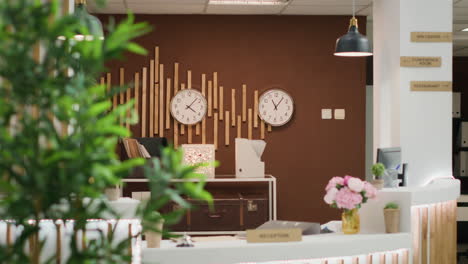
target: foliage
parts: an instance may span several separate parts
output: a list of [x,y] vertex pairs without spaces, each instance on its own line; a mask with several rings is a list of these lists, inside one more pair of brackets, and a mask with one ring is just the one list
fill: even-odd
[[399,207],[400,206],[396,203],[394,202],[390,202],[386,204],[384,208],[385,209],[398,209]]
[[[123,52],[128,51],[145,55],[145,50],[131,40],[151,30],[146,23],[135,23],[132,15],[118,24],[112,23],[108,25],[106,38],[80,42],[72,39],[76,32],[87,33],[87,29],[73,16],[57,16],[59,8],[57,0],[45,2],[37,0],[0,0],[0,191],[6,198],[0,201],[0,219],[11,219],[14,225],[25,227],[20,237],[16,238],[11,247],[0,246],[0,263],[39,263],[40,254],[25,254],[24,249],[28,240],[36,241],[38,245],[43,245],[44,241],[39,241],[37,234],[40,228],[37,224],[28,224],[30,220],[51,219],[75,219],[74,230],[70,245],[71,254],[66,263],[128,263],[129,257],[123,248],[128,248],[129,240],[113,244],[113,237],[102,234],[99,238],[87,241],[88,246],[83,251],[77,244],[77,232],[85,229],[86,219],[97,219],[110,213],[118,217],[101,198],[104,187],[121,183],[121,179],[134,167],[146,163],[142,158],[120,162],[115,152],[119,137],[129,137],[131,132],[119,125],[132,107],[132,102],[112,109],[110,99],[113,95],[122,91],[125,87],[114,87],[110,90],[94,81],[105,71],[105,61],[122,57]],[[168,189],[169,185],[157,186],[173,176],[184,178],[195,178],[192,168],[178,166],[180,153],[165,150],[167,161],[154,161],[151,176],[152,189],[164,192],[162,196],[151,199],[160,205],[172,199],[185,207],[189,206],[180,200],[184,194],[203,199],[209,199],[209,195],[203,191],[203,182],[182,185],[174,190]],[[145,218],[144,223],[150,223],[153,206],[147,204],[139,211]],[[42,57],[38,59],[33,53],[40,45]],[[136,122],[137,118],[134,113],[128,122]],[[89,202],[83,202],[86,196]]]
[[376,179],[381,179],[386,169],[384,164],[380,163],[377,163],[372,166],[371,170]]
[[[183,150],[174,150],[171,146],[162,150],[160,159],[152,159],[149,165],[144,167],[144,175],[148,178],[151,195],[150,199],[142,203],[139,209],[139,214],[143,215],[143,220],[142,224],[144,230],[159,231],[154,229],[154,224],[163,220],[165,225],[171,225],[179,222],[186,210],[194,207],[183,197],[207,201],[210,206],[212,199],[210,194],[204,190],[205,182],[205,176],[195,172],[199,167],[208,166],[216,166],[216,164],[201,163],[193,166],[183,165]],[[175,205],[177,209],[165,214],[157,213],[163,211],[165,206],[169,204]],[[178,182],[171,181],[175,178]]]

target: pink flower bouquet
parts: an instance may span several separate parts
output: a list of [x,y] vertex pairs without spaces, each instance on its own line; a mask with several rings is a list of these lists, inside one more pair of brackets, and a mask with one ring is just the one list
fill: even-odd
[[325,189],[327,194],[324,197],[324,201],[332,207],[334,208],[343,209],[346,211],[355,209],[359,209],[363,203],[365,203],[370,199],[375,198],[377,193],[377,189],[373,187],[369,182],[363,181],[358,178],[347,175],[343,177],[334,177],[330,180]]

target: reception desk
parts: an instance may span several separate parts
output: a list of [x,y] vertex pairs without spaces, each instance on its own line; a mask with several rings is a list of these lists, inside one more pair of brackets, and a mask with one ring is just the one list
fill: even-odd
[[[357,263],[376,264],[438,263],[443,264],[456,263],[456,200],[460,194],[460,184],[458,180],[448,179],[439,179],[423,187],[390,189],[381,190],[377,199],[364,205],[360,211],[361,217],[361,233],[356,235],[346,235],[339,233],[304,236],[302,242],[249,244],[244,240],[237,240],[206,242],[199,242],[192,248],[177,248],[175,243],[164,240],[160,249],[148,249],[143,246],[142,253],[142,263],[177,264],[214,264],[259,263],[278,264],[282,263],[307,264],[353,264]],[[397,202],[401,209],[401,233],[389,234],[384,233],[383,207],[388,202]]]

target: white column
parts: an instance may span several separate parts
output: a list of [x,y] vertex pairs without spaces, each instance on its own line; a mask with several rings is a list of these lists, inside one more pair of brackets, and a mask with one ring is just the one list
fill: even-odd
[[[452,156],[451,147],[452,141],[451,92],[410,92],[410,81],[452,81],[452,43],[420,43],[410,41],[411,32],[452,32],[452,0],[374,0],[373,8],[374,22],[374,149],[385,147],[393,147],[402,146],[402,161],[408,164],[408,186],[419,186],[436,177],[446,177],[452,175]],[[412,68],[400,67],[400,56],[442,56],[442,66],[438,68]]]

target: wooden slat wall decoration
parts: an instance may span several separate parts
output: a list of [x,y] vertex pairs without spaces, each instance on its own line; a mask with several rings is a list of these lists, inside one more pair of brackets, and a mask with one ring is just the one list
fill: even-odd
[[169,78],[167,78],[166,87],[167,87],[166,92],[166,129],[170,129],[170,111],[171,93],[172,88],[171,85],[171,79]]
[[187,89],[192,89],[192,72],[193,71],[189,70],[187,72]]
[[244,83],[242,86],[242,121],[245,122],[247,121],[247,87]]
[[[165,132],[172,138],[175,147],[179,146],[182,140],[179,135],[185,135],[185,126],[173,119],[170,112],[170,102],[174,95],[181,89],[193,89],[192,77],[192,71],[188,69],[186,87],[181,81],[179,70],[181,66],[178,62],[174,62],[174,76],[164,76],[164,64],[161,64],[159,46],[154,46],[154,56],[149,61],[149,66],[143,67],[142,72],[134,73],[134,87],[115,94],[111,99],[114,108],[129,101],[133,98],[135,99],[134,111],[140,116],[141,134],[134,136],[152,137],[156,134],[164,138],[164,130],[174,130]],[[242,84],[242,91],[231,88],[231,100],[225,104],[225,89],[220,83],[218,72],[214,71],[212,75],[212,80],[208,80],[205,73],[201,74],[201,93],[207,98],[207,115],[200,123],[187,127],[187,143],[192,144],[199,140],[203,144],[207,144],[207,133],[212,133],[210,129],[217,130],[214,134],[217,149],[219,145],[219,129],[224,129],[224,145],[229,146],[231,142],[230,137],[242,137],[242,133],[246,133],[245,137],[251,139],[257,138],[265,139],[266,131],[271,132],[273,128],[258,118],[259,98],[259,90],[252,90],[253,95],[247,91],[247,84]],[[107,90],[111,85],[111,72],[99,79],[100,83],[105,85],[107,81]],[[125,68],[119,67],[119,85],[124,86]],[[238,126],[235,136],[230,130],[230,126],[235,127]],[[224,126],[220,128],[219,122],[226,122]],[[243,132],[242,125],[245,121],[246,127]],[[192,134],[201,135],[200,140]],[[210,123],[207,130],[207,124],[208,118]],[[130,123],[123,123],[129,128]],[[211,124],[211,118],[213,118],[213,128]],[[120,122],[124,121],[123,117]]]
[[238,138],[242,138],[242,124],[241,115],[238,115],[237,118],[237,135],[236,137]]
[[[131,109],[128,109],[127,112],[127,116],[126,127],[129,131],[130,127],[130,123]],[[126,94],[126,101],[127,103],[130,102],[131,98],[131,89],[132,91],[131,87],[127,87]]]
[[154,93],[154,109],[149,110],[154,112],[154,120],[153,127],[154,125],[153,133],[155,134],[159,134],[159,112],[160,106],[159,108],[160,102],[160,97],[159,95],[160,91],[159,87],[160,83],[155,83],[154,86],[155,86]]
[[214,109],[218,109],[218,74],[219,73],[215,72],[213,74],[213,107]]
[[155,83],[159,83],[160,78],[159,74],[160,72],[159,67],[160,63],[159,54],[159,47],[157,46],[156,45],[154,54],[155,68],[155,74],[154,78]]
[[162,64],[160,64],[159,81],[159,135],[160,137],[164,137],[164,65]]
[[[118,94],[116,94],[118,93],[114,94],[112,98],[113,104],[113,109],[117,108],[118,104]],[[108,84],[112,82],[111,77],[111,73],[108,73]]]
[[359,258],[358,257],[354,257],[352,260],[352,264],[359,264]]
[[254,128],[258,128],[258,106],[259,102],[258,101],[259,99],[258,94],[258,90],[255,90],[254,93],[254,110],[253,115],[254,113],[253,119],[254,117],[254,123],[253,121]]
[[141,135],[142,137],[146,137],[146,128],[147,122],[146,115],[147,111],[145,111],[147,108],[146,101],[147,103],[147,69],[148,68],[144,67],[142,73],[142,108],[141,123],[142,121],[141,130]]
[[[181,124],[180,125],[180,134],[183,135],[185,134],[185,125]],[[185,84],[183,83],[181,83],[181,90],[185,90]]]
[[[176,119],[173,119],[173,142],[175,148],[178,148],[179,127],[178,123]],[[177,93],[179,88],[178,89],[179,83],[179,63],[175,63],[174,66],[174,97]]]
[[215,150],[219,149],[218,148],[218,113],[214,113],[213,118],[213,134]]
[[155,121],[154,116],[155,112],[150,109],[154,109],[155,97],[154,93],[155,87],[154,77],[155,67],[155,61],[151,59],[150,63],[150,67],[149,90],[150,88],[149,95],[149,110],[150,108],[149,115],[149,137],[153,137],[155,129]]
[[[159,134],[159,106],[160,102],[159,95],[160,91],[159,87],[164,85],[164,81],[163,79],[161,84],[160,82],[161,68],[160,69],[159,58],[159,47],[155,47],[155,51],[154,66],[152,72],[154,72],[154,80],[153,80],[155,88],[154,91],[154,108],[150,108],[150,111],[154,112],[153,119],[154,119],[153,124],[153,134],[150,135],[152,138],[154,133],[155,134]],[[164,69],[161,70],[164,71]]]
[[[125,82],[125,70],[124,68],[120,68],[119,71],[119,84],[121,87],[122,88],[124,86]],[[124,91],[121,91],[119,95],[120,99],[120,104],[124,104],[125,102],[125,96]]]
[[[124,68],[120,68],[119,71],[119,84],[121,89],[124,86],[125,82],[125,78],[124,74],[125,74]],[[123,105],[125,102],[125,95],[124,91],[121,91],[119,94],[119,99],[120,105]],[[122,126],[124,122],[124,118],[122,117],[120,117],[120,125]]]
[[248,110],[248,139],[253,139],[252,122],[253,121],[252,118],[252,110],[250,107]]
[[202,123],[202,144],[206,144],[206,118],[203,118]]
[[236,95],[236,91],[237,90],[233,89],[231,91],[231,114],[232,126],[234,127],[236,124],[236,101],[235,99]]
[[399,257],[398,253],[393,253],[392,256],[392,264],[397,264],[399,263],[398,259],[399,261]]
[[174,63],[174,97],[176,93],[177,93],[179,84],[179,63],[175,62],[177,63]]
[[208,117],[211,117],[212,115],[212,106],[213,108],[212,103],[212,81],[208,81],[208,96],[207,100],[208,108]]
[[[106,76],[106,80],[107,88],[106,86],[107,95],[109,95],[111,90],[111,81],[112,83],[111,77],[111,73],[107,73]],[[112,97],[111,99],[110,97],[110,102],[113,103]]]
[[224,88],[225,87],[221,86],[219,88],[219,112],[221,113],[220,117],[220,120],[223,120],[223,115],[222,113],[224,113]]
[[136,114],[140,117],[139,106],[140,99],[139,96],[140,76],[139,72],[136,72],[134,75],[134,97],[135,101],[134,110]]
[[373,264],[373,255],[371,254],[369,254],[366,259],[366,264]]
[[[231,112],[227,111],[225,113],[225,145],[228,146],[229,146],[230,142],[230,113]],[[223,115],[222,113],[221,116]]]
[[260,139],[265,139],[265,123],[262,119],[260,122]]
[[[187,125],[187,140],[188,144],[192,144],[193,141],[192,140],[193,137],[192,132],[192,125]],[[192,89],[192,74],[191,70],[188,70],[187,73],[187,87],[188,89]]]

